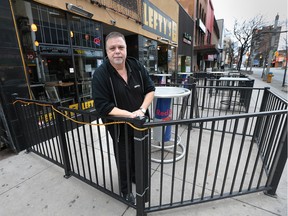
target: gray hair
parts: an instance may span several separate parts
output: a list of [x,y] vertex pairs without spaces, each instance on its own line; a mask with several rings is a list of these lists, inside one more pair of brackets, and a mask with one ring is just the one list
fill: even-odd
[[105,41],[105,46],[107,43],[108,39],[120,37],[123,38],[124,41],[126,42],[125,38],[123,34],[118,32],[111,32],[106,36]]

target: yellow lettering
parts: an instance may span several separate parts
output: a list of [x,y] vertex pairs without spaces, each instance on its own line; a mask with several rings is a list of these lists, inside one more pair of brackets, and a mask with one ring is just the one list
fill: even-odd
[[173,21],[172,20],[172,24],[173,28],[172,26],[173,30],[172,37],[172,41],[176,42],[177,40],[176,36],[177,38],[177,23]]
[[44,121],[47,122],[48,122],[49,119],[47,114],[45,114],[44,117]]
[[164,29],[164,33],[166,36],[167,28],[167,21],[165,17],[163,17]]
[[78,104],[73,104],[69,105],[69,108],[72,109],[78,109]]
[[158,20],[159,32],[163,32],[162,25],[163,27],[162,22],[163,22],[163,18],[161,14],[158,14]]
[[94,100],[89,100],[91,101],[87,101],[89,108],[95,107],[94,106]]
[[[68,108],[73,109],[77,109],[78,111],[78,106],[79,108],[78,104],[72,104],[68,106],[70,107]],[[75,115],[75,113],[74,112],[70,112],[71,117]]]
[[84,102],[80,105],[82,105],[82,109],[84,110],[90,107],[87,107],[87,102]]
[[147,12],[148,14],[147,5],[146,3],[143,3],[144,17],[144,24],[148,26],[148,19]]
[[172,28],[172,23],[170,22],[166,23],[168,24],[167,28],[168,26],[168,32],[169,30],[168,35],[169,37],[173,36],[171,35],[172,31],[171,32]]
[[156,30],[158,25],[157,22],[158,24],[157,20],[158,21],[157,17],[158,19],[158,14],[155,10],[154,12],[154,22],[153,20],[154,24],[154,29]]
[[154,13],[153,15],[153,10],[150,6],[149,11],[148,17],[149,21],[148,20],[149,24],[149,27],[152,28],[153,28],[153,17]]
[[53,118],[53,114],[51,113],[47,114],[49,115],[49,120],[50,122]]

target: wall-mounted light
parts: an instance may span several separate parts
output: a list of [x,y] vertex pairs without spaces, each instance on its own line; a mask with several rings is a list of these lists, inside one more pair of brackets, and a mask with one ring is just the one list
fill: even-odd
[[67,10],[74,12],[86,17],[91,18],[93,17],[93,14],[81,8],[70,3],[66,3],[66,6]]
[[167,43],[170,44],[174,45],[172,46],[176,46],[179,45],[175,42],[174,41],[170,41],[169,39],[161,37],[157,37],[157,39]]
[[31,30],[34,32],[38,31],[37,30],[37,25],[35,24],[31,24]]
[[73,31],[70,31],[70,37],[73,38],[74,36],[74,35]]
[[175,42],[173,41],[169,42],[175,46],[179,45]]
[[159,37],[156,39],[167,42],[168,43],[169,43],[169,39],[161,37]]
[[34,44],[37,48],[39,46],[39,42],[36,40],[35,39]]

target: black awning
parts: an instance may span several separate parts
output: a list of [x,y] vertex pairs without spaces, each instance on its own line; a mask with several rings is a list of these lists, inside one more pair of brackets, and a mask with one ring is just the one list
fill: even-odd
[[200,54],[219,54],[220,52],[220,51],[217,47],[216,49],[216,45],[214,44],[212,45],[204,45],[196,46],[194,47],[194,51],[195,51]]

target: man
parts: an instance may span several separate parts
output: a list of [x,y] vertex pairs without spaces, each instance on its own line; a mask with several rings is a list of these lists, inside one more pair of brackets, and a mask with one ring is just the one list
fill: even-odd
[[[132,118],[143,116],[147,114],[147,110],[152,101],[153,101],[155,88],[154,84],[150,78],[148,72],[138,60],[127,56],[127,48],[125,38],[121,33],[116,32],[112,32],[106,36],[105,43],[107,57],[103,62],[103,64],[96,69],[93,75],[92,86],[92,93],[96,110],[101,116],[118,116]],[[134,136],[132,127],[128,127],[128,161],[127,160],[125,140],[124,124],[115,126],[113,125],[107,127],[113,140],[115,154],[118,170],[120,172],[121,188],[122,196],[129,202],[134,203],[134,199],[131,182],[135,180],[134,144]],[[129,173],[126,166],[127,162],[129,162]],[[127,180],[127,173],[131,174]]]

